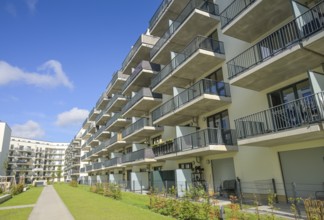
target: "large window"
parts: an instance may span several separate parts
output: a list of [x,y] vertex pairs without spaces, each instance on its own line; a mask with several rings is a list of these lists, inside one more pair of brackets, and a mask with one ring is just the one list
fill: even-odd
[[307,80],[302,81],[288,86],[273,92],[268,95],[269,103],[270,107],[274,107],[283,104],[293,101],[297,99],[305,97],[312,94],[312,92],[308,78]]
[[207,118],[207,127],[212,128],[218,128],[223,129],[225,130],[230,129],[229,121],[228,110],[221,112],[208,117]]
[[210,85],[206,85],[206,89],[210,89],[211,91],[209,92],[214,93],[216,93],[216,91],[218,95],[225,96],[226,94],[225,86],[224,81],[222,68],[220,68],[212,73],[205,78],[208,79],[218,82],[216,83],[212,83],[211,81]]

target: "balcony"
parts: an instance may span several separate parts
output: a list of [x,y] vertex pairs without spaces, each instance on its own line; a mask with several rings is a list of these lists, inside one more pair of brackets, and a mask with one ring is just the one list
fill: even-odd
[[[283,26],[236,57],[231,60],[227,63],[228,67],[230,83],[233,85],[258,91],[261,91],[277,84],[285,80],[292,78],[320,65],[323,61],[323,56],[318,53],[324,52],[324,48],[323,25],[314,18],[312,10],[324,11],[324,1],[311,10],[305,13]],[[314,49],[315,53],[310,50]],[[312,48],[313,45],[316,49]]]
[[175,139],[171,142],[165,143],[153,148],[153,150],[156,160],[162,160],[166,159],[177,158],[177,159],[195,156],[201,156],[205,155],[227,153],[227,152],[238,151],[236,139],[235,132],[234,130],[225,130],[219,129],[210,128],[202,130],[180,137]]
[[91,172],[93,167],[92,165],[86,165],[85,168],[85,172]]
[[106,93],[104,92],[100,97],[97,102],[96,105],[96,109],[101,110],[103,110],[107,104],[109,100],[109,99]]
[[111,80],[106,89],[106,93],[108,97],[112,96],[112,94],[120,93],[122,85],[124,84],[128,77],[128,75],[123,74],[119,71],[118,71],[116,72],[115,72]]
[[84,167],[80,168],[80,173],[85,173],[86,169],[87,168]]
[[152,119],[154,124],[174,126],[178,125],[192,119],[192,118],[209,112],[216,109],[231,104],[230,92],[230,88],[228,84],[223,82],[219,82],[212,80],[206,79],[202,79],[193,85],[171,99],[167,101],[157,108],[152,112]]
[[123,106],[124,106],[127,101],[126,97],[121,94],[115,94],[111,99],[108,104],[106,108],[106,112],[110,114],[110,113],[115,112],[119,112]]
[[106,169],[108,168],[109,169],[117,168],[121,166],[119,165],[123,162],[121,162],[121,158],[113,158],[109,160],[103,162],[103,168]]
[[90,121],[94,121],[99,114],[100,114],[100,110],[98,110],[95,108],[93,108],[90,112],[88,117]]
[[152,62],[162,64],[167,64],[170,59],[170,51],[179,52],[195,37],[198,35],[206,35],[212,30],[216,28],[216,26],[219,22],[219,11],[217,5],[206,1],[198,0],[191,0],[182,11],[177,18],[172,23],[169,28],[164,34],[157,42],[152,49],[150,53],[150,57]]
[[169,20],[175,20],[180,12],[182,11],[184,7],[188,4],[189,0],[184,0],[180,1],[174,0],[163,0],[162,2],[152,17],[149,22],[149,25],[150,33],[155,36],[162,36],[165,31],[169,28],[168,24]]
[[235,38],[243,40],[243,41],[252,42],[270,30],[277,26],[283,21],[287,19],[292,16],[292,5],[290,1],[274,0],[235,0],[225,9],[220,14],[221,18],[222,30],[224,34],[231,36]]
[[81,161],[85,162],[90,161],[90,159],[91,151],[90,151],[86,153],[81,157]]
[[98,128],[98,130],[93,136],[93,138],[99,141],[103,141],[109,138],[110,138],[111,134],[110,132],[105,129],[107,129],[106,125],[102,126],[101,126],[99,130]]
[[108,148],[107,149],[108,151],[112,151],[116,149],[120,149],[130,144],[122,139],[122,134],[120,133],[118,133],[116,134],[112,137],[110,139],[108,145],[107,143]]
[[273,107],[257,113],[234,120],[235,122],[238,138],[238,144],[242,146],[245,145],[254,146],[262,146],[269,147],[300,142],[310,140],[323,139],[324,137],[323,123],[324,119],[324,92],[320,92],[306,97]]
[[124,128],[126,126],[131,123],[131,120],[129,118],[125,118],[121,116],[121,113],[117,113],[107,122],[106,126],[106,130],[113,132],[117,132]]
[[154,36],[142,34],[138,39],[134,45],[132,47],[122,64],[121,71],[125,74],[130,75],[131,73],[131,69],[137,67],[135,66],[143,60],[149,60],[149,54],[151,49],[155,44],[158,40],[159,38]]
[[198,78],[203,74],[204,74],[217,65],[225,61],[225,52],[223,43],[210,38],[198,36],[180,53],[175,56],[168,65],[167,65],[152,79],[151,84],[152,91],[160,93],[172,95],[172,87],[178,87],[182,88],[186,86],[194,80]]
[[140,141],[146,138],[160,133],[163,131],[163,127],[160,127],[152,125],[149,124],[149,119],[145,118],[141,118],[123,130],[122,135],[123,140],[130,142],[135,141]]
[[143,164],[155,162],[157,161],[154,158],[154,154],[151,148],[146,148],[133,152],[132,152],[122,156],[121,161],[122,165],[126,165],[126,163],[131,164],[129,165],[139,164]]
[[128,94],[128,95],[135,91],[139,91],[140,89],[144,87],[148,87],[150,85],[151,79],[156,73],[158,71],[160,71],[160,65],[151,63],[148,61],[142,61],[134,70],[123,86],[122,89],[122,94]]
[[99,141],[96,139],[95,138],[94,134],[93,136],[92,136],[88,139],[86,143],[88,147],[89,146],[94,147],[98,145]]
[[142,116],[146,114],[153,108],[158,105],[162,102],[162,95],[157,93],[152,93],[150,88],[143,88],[131,98],[129,102],[123,107],[121,113],[123,117],[138,117]]
[[83,130],[84,129],[86,129],[90,126],[90,122],[88,118],[86,118],[82,125]]
[[105,125],[110,117],[111,117],[109,113],[107,113],[107,106],[106,108],[102,110],[100,114],[96,117],[96,121],[95,119],[97,125]]

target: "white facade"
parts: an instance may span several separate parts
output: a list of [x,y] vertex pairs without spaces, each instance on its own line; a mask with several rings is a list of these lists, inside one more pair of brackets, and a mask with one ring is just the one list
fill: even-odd
[[11,137],[8,159],[8,171],[9,175],[14,175],[18,179],[23,176],[27,182],[31,182],[34,180],[42,180],[59,181],[63,181],[64,170],[65,166],[64,162],[65,156],[65,151],[69,144],[67,143],[59,143],[42,141],[24,138],[16,137]]
[[11,130],[9,126],[4,122],[1,122],[0,120],[0,176],[5,176],[6,174],[6,168],[8,160],[7,161],[9,151],[9,147],[11,134]]

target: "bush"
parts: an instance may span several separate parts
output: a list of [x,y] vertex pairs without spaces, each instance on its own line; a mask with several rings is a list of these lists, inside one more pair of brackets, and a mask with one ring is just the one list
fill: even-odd
[[13,195],[17,195],[23,192],[24,186],[23,184],[18,184],[14,186],[12,186],[11,191],[12,196]]
[[69,185],[72,187],[78,187],[78,182],[74,180],[73,179],[70,183],[69,181]]
[[118,184],[105,183],[103,189],[103,195],[109,197],[114,198],[112,199],[120,200],[122,196],[121,194],[121,190]]

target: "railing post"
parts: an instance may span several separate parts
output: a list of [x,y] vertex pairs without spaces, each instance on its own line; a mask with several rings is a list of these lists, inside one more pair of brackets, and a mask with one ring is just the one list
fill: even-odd
[[133,180],[133,190],[131,191],[135,192],[135,180]]
[[239,197],[240,208],[242,211],[243,196],[242,197],[243,193],[242,195],[241,181],[239,177],[237,177],[237,193]]
[[275,202],[278,203],[279,203],[278,199],[276,186],[275,181],[275,180],[273,177],[272,180],[273,190],[275,197]]
[[143,190],[142,181],[141,179],[140,182],[141,194],[143,194]]

